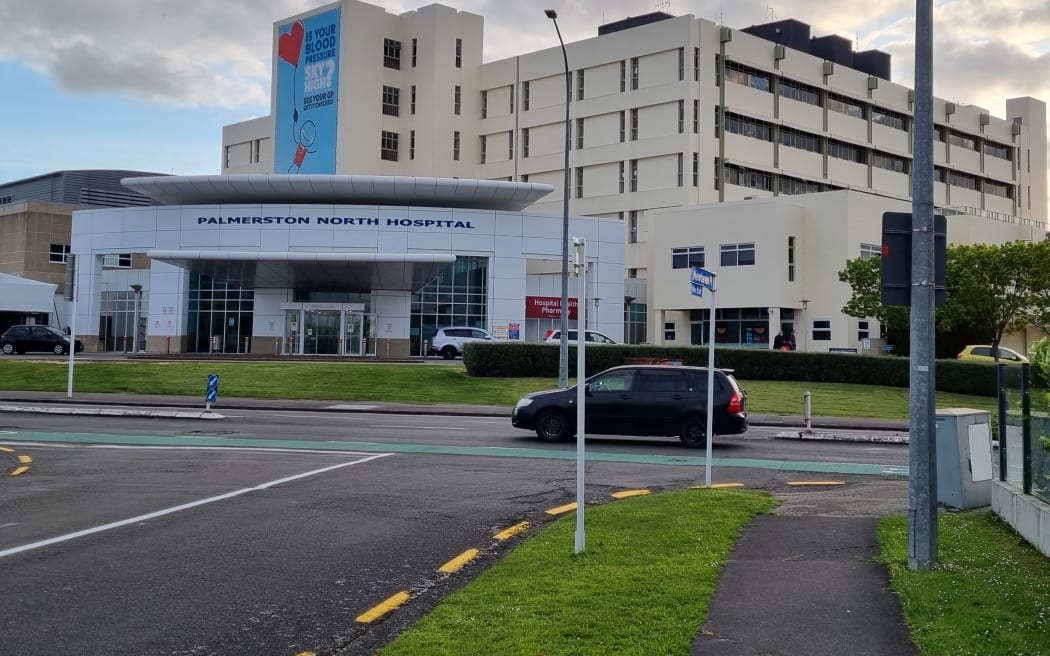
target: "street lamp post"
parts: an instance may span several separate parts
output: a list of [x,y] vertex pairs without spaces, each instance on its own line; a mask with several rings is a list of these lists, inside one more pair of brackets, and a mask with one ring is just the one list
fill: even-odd
[[133,336],[132,353],[138,353],[138,334],[141,311],[141,306],[142,284],[136,284],[129,285],[135,294],[135,311],[133,325]]
[[808,351],[808,336],[809,332],[808,321],[808,307],[809,299],[802,299],[801,302],[803,306],[803,335],[804,339],[803,352]]
[[571,86],[566,49],[557,22],[557,11],[548,8],[544,13],[554,24],[563,55],[565,75],[565,110],[564,129],[565,133],[564,156],[563,201],[561,300],[559,368],[559,388],[568,388],[568,271],[569,249],[569,196],[570,174],[569,168],[570,132],[570,114]]

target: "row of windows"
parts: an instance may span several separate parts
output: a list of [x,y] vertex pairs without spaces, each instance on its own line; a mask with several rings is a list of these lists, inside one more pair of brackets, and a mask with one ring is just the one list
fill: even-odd
[[[756,264],[756,252],[755,243],[749,243],[720,244],[720,263],[721,267],[742,266],[751,266]],[[673,247],[671,255],[673,269],[684,269],[705,266],[705,250],[703,246]]]
[[[402,42],[388,38],[384,40],[384,67],[400,70],[401,66],[401,60]],[[462,63],[463,41],[460,37],[455,39],[454,62],[456,68],[462,68]],[[411,67],[415,68],[417,64],[418,42],[417,38],[412,38],[411,43]]]
[[[107,254],[103,255],[103,267],[110,268],[132,268],[132,253],[121,253],[119,254]],[[49,262],[56,264],[66,264],[68,260],[71,250],[70,245],[53,243],[49,245]]]

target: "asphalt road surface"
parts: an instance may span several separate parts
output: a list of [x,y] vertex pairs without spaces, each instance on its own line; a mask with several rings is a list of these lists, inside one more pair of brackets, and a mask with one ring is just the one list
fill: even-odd
[[[230,411],[223,421],[0,414],[0,446],[6,447],[0,467],[28,461],[24,474],[0,477],[0,617],[5,618],[0,654],[296,655],[303,652],[365,654],[388,641],[524,537],[496,540],[496,533],[525,520],[534,528],[551,519],[546,510],[575,500],[575,445],[543,443],[500,418],[286,412]],[[742,437],[715,439],[713,482],[740,482],[783,498],[781,512],[875,514],[907,508],[907,446],[854,443],[820,443],[770,439],[775,429],[755,429]],[[681,489],[704,482],[704,452],[685,449],[674,439],[593,438],[587,442],[587,499],[601,502],[623,489]],[[409,602],[374,622],[357,621],[360,615],[401,590],[409,593]],[[457,573],[443,574],[437,569],[470,548],[480,549],[480,556]],[[789,482],[843,481],[835,487],[792,487]]]

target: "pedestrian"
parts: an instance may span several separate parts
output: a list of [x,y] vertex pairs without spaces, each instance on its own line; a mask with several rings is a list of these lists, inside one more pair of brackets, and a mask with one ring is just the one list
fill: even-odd
[[65,326],[63,329],[63,333],[66,335],[70,335],[71,333],[69,326]]
[[782,332],[778,332],[774,339],[773,346],[773,350],[781,350],[784,344],[784,340]]
[[789,336],[788,341],[789,346],[791,351],[796,351],[797,347],[795,335],[794,331],[792,331]]

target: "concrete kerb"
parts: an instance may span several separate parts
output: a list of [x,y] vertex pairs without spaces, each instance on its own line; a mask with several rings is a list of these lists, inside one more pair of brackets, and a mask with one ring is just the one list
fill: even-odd
[[224,415],[209,411],[187,412],[160,410],[143,410],[119,408],[86,408],[64,407],[22,406],[0,405],[0,412],[36,414],[80,415],[91,416],[122,417],[174,418],[185,419],[201,419],[205,420],[224,419]]

